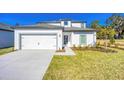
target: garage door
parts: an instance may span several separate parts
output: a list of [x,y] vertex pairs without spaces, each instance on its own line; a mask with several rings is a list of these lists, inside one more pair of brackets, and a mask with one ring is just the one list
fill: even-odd
[[55,50],[57,46],[56,41],[57,37],[56,39],[56,35],[21,35],[21,49],[54,49]]

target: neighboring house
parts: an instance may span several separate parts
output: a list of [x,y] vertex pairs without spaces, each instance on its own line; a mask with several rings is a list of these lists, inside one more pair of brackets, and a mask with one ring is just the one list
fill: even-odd
[[14,46],[14,30],[11,26],[6,24],[0,23],[0,48],[3,48],[10,47]]
[[63,49],[61,48],[68,46],[66,47],[80,46],[78,45],[85,46],[89,46],[87,45],[94,46],[96,43],[96,30],[91,28],[87,28],[86,26],[86,22],[77,21],[73,21],[69,20],[65,19],[67,20],[52,21],[46,22],[40,22],[34,25],[18,26],[15,29],[15,50],[24,49],[51,49],[58,50]]

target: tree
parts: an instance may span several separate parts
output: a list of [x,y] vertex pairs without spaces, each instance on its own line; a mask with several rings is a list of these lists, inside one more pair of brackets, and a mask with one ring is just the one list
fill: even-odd
[[106,22],[108,26],[110,26],[117,31],[116,37],[118,38],[122,38],[124,27],[124,15],[120,14],[112,14],[112,16],[107,19]]
[[108,32],[108,36],[111,44],[114,44],[115,42],[115,38],[114,37],[116,33],[114,29],[110,27],[107,27]]
[[95,21],[91,22],[91,28],[93,28],[97,30],[98,30],[96,37],[99,39],[100,39],[104,38],[102,36],[102,32],[100,31],[101,29],[101,25],[99,24],[99,20],[93,20]]
[[102,38],[103,39],[105,40],[105,47],[107,50],[107,41],[108,35],[108,31],[106,27],[102,27],[101,26],[100,31]]
[[110,43],[113,44],[115,43],[115,41],[114,37],[116,33],[114,29],[110,27],[102,27],[99,29],[99,33],[102,39],[104,39],[105,43],[106,50],[107,48],[107,41],[109,38]]
[[91,28],[98,29],[100,27],[99,22],[99,20],[96,20],[91,23]]
[[[115,38],[114,37],[116,34],[115,29],[118,25],[118,29],[122,27],[121,26],[123,27],[124,25],[122,25],[123,22],[121,24],[119,20],[123,21],[122,20],[123,19],[119,17],[118,19],[117,19],[113,17],[111,17],[107,20],[107,24],[104,26],[100,25],[98,20],[96,20],[91,23],[91,27],[99,31],[97,33],[97,38],[100,39],[104,39],[105,43],[105,47],[107,50],[107,42],[109,38],[110,43],[113,44],[115,43]],[[116,19],[116,21],[114,20]],[[117,23],[115,22],[117,21]]]

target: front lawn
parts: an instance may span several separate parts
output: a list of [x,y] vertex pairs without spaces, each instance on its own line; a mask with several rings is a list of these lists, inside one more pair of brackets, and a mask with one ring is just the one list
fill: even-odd
[[13,51],[13,47],[9,48],[0,49],[0,55],[2,55]]
[[43,79],[46,80],[109,80],[124,79],[124,50],[118,50],[117,49],[118,53],[106,53],[98,51],[94,51],[90,50],[81,51],[75,50],[76,56],[54,56],[54,57]]

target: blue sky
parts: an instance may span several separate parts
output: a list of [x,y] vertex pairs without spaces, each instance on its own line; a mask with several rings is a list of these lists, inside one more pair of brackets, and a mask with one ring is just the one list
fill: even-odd
[[94,20],[100,20],[100,24],[103,24],[104,25],[107,18],[111,16],[113,14],[109,13],[7,13],[3,14],[5,13],[0,13],[0,22],[5,23],[12,25],[16,25],[14,24],[18,23],[22,25],[31,24],[35,24],[36,22],[43,21],[52,21],[62,19],[68,18],[74,20],[80,20],[87,21],[87,24],[89,24]]

